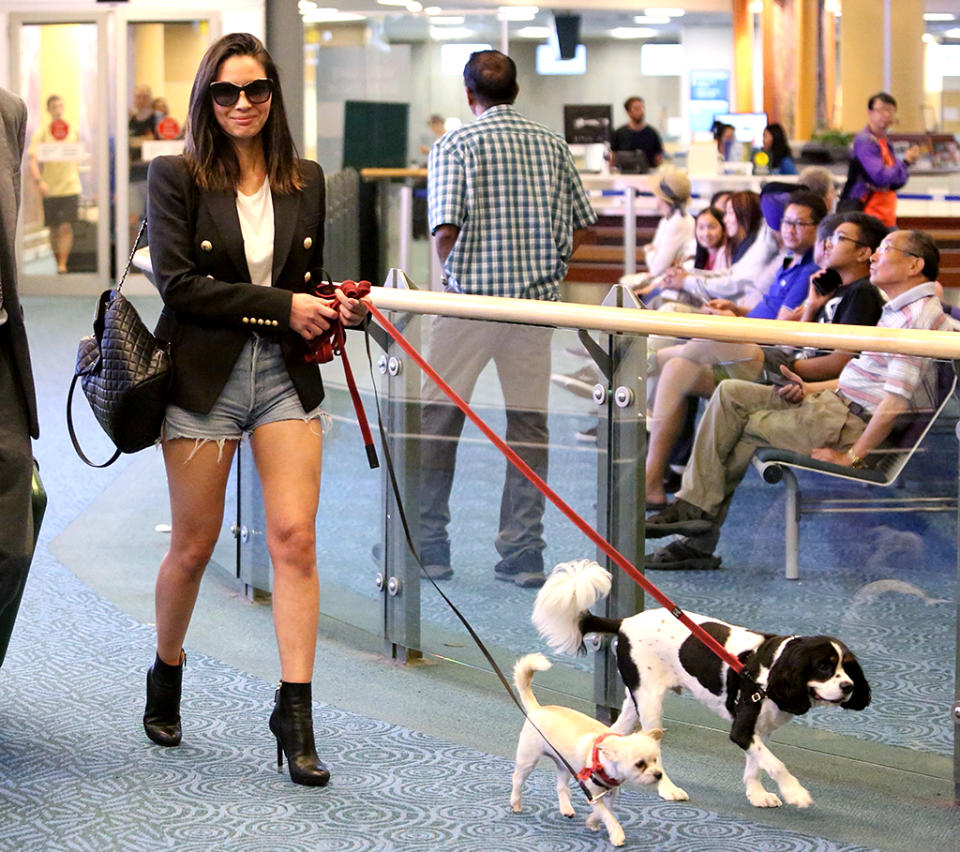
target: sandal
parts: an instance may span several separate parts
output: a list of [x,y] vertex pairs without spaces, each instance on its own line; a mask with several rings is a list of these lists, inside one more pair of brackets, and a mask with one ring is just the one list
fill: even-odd
[[664,547],[644,556],[645,570],[715,570],[720,568],[722,561],[721,557],[699,551],[682,541],[674,541]]

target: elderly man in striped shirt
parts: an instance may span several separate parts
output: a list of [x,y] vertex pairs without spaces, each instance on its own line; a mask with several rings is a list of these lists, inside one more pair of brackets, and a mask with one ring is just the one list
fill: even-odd
[[[428,163],[429,222],[443,270],[445,288],[448,292],[557,301],[569,258],[586,228],[596,219],[563,137],[520,115],[513,105],[518,93],[515,62],[497,50],[474,52],[463,70],[467,101],[477,120],[442,136],[431,148]],[[506,403],[506,441],[545,479],[547,472],[547,403],[550,369],[550,329],[436,317],[431,326],[428,358],[457,392],[468,399],[481,370],[492,360],[497,369]],[[425,379],[421,495],[421,559],[428,574],[438,580],[452,576],[449,534],[449,501],[458,442],[465,418],[430,381]],[[495,543],[500,559],[494,568],[495,577],[524,587],[543,584],[543,495],[509,464],[500,505],[499,531]]]
[[[901,414],[931,407],[936,386],[935,370],[929,358],[866,351],[846,364],[838,379],[825,382],[806,382],[785,367],[780,368],[790,382],[780,389],[737,380],[722,382],[712,397],[698,429],[692,455],[675,502],[645,522],[648,539],[677,534],[682,537],[646,557],[646,569],[718,569],[721,559],[713,554],[733,493],[747,470],[756,447],[773,446],[811,455],[816,459],[850,467],[862,467],[865,458],[885,441]],[[870,280],[888,296],[878,327],[943,330],[951,328],[933,286],[939,270],[939,252],[931,236],[921,231],[894,231],[885,237],[870,259]]]

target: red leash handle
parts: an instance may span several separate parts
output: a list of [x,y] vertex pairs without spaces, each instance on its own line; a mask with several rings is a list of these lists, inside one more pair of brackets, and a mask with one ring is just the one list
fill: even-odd
[[742,674],[745,667],[741,661],[701,627],[690,619],[676,604],[642,574],[618,551],[584,520],[525,462],[495,433],[421,356],[375,306],[368,299],[366,303],[376,321],[481,431],[546,497],[617,565],[691,631],[697,638],[736,672]]
[[[335,356],[340,356],[348,388],[361,432],[370,468],[374,469],[380,467],[370,428],[348,358],[345,343],[346,339],[344,327],[338,316],[337,320],[333,321],[327,331],[311,343],[311,350],[305,357],[306,362],[320,364],[332,361]],[[338,287],[329,282],[322,282],[314,289],[317,296],[324,299],[335,299],[335,290],[340,289],[348,298],[360,300],[369,295],[371,284],[367,281],[356,282],[351,280],[345,280]]]

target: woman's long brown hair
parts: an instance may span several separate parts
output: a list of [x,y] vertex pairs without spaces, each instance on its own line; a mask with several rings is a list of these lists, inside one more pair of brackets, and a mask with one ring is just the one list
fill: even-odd
[[191,91],[185,135],[184,156],[196,184],[205,189],[216,191],[234,191],[241,180],[240,166],[230,139],[217,122],[209,87],[216,80],[223,62],[233,56],[249,56],[260,62],[273,85],[270,113],[260,135],[262,142],[271,193],[288,194],[302,188],[304,180],[286,116],[277,68],[262,42],[254,36],[246,33],[233,33],[224,36],[209,48],[200,63]]

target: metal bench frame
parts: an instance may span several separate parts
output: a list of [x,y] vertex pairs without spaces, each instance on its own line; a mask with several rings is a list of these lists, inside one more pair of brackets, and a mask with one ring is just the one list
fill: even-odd
[[908,445],[877,450],[870,454],[871,467],[859,469],[819,461],[799,453],[772,447],[759,447],[753,458],[753,465],[767,483],[785,482],[787,490],[785,512],[785,578],[792,580],[798,579],[799,521],[803,514],[871,512],[881,511],[914,512],[948,511],[957,508],[957,495],[945,496],[838,498],[802,497],[794,468],[863,484],[889,487],[895,483],[955,392],[960,362],[941,362],[938,366],[938,404],[936,408],[919,414],[929,417],[924,424],[920,417],[914,422],[915,434]]

